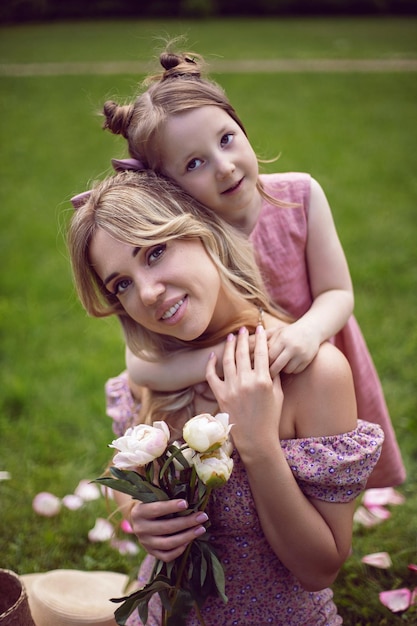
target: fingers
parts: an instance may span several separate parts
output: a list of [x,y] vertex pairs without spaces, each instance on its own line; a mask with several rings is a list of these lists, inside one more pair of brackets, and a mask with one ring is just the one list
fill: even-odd
[[256,329],[255,337],[254,360],[254,367],[258,372],[263,373],[269,372],[269,359],[267,337],[265,330],[262,325],[258,325]]
[[160,515],[167,515],[186,510],[187,504],[184,500],[172,500],[161,502],[143,504],[138,502],[132,509],[131,525],[141,544],[149,553],[165,562],[169,562],[181,554],[189,543],[206,532],[204,524],[208,519],[206,513],[198,512],[183,516],[177,516],[167,519],[161,519]]

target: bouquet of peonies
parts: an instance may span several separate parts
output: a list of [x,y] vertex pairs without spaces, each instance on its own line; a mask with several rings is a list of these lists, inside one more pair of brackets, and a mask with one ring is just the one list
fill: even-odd
[[[177,515],[187,515],[195,511],[203,511],[206,507],[212,490],[221,486],[230,478],[233,466],[231,455],[232,447],[229,437],[230,427],[228,414],[220,413],[215,416],[202,414],[190,419],[183,428],[183,444],[177,442],[169,444],[170,430],[164,421],[155,422],[153,426],[142,424],[128,429],[125,434],[110,445],[118,451],[113,458],[113,465],[110,469],[111,477],[103,477],[96,480],[107,487],[130,495],[133,499],[149,502],[179,498],[186,499],[190,507]],[[208,595],[219,595],[226,603],[224,573],[221,563],[204,535],[195,539],[181,556],[168,564],[157,559],[150,580],[146,586],[128,596],[112,601],[124,603],[114,612],[118,624],[122,626],[137,607],[142,622],[146,624],[148,617],[148,602],[154,593],[158,593],[161,600],[164,626],[185,624],[187,616],[193,605],[203,625],[200,609]]]

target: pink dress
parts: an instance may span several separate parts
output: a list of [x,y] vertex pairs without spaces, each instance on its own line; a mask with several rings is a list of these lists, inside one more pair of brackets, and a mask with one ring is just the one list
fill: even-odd
[[[230,481],[216,492],[216,501],[209,504],[208,514],[211,522],[209,539],[215,547],[225,571],[227,603],[217,598],[209,598],[202,610],[205,623],[211,626],[333,626],[343,623],[332,600],[333,593],[329,588],[315,593],[304,590],[294,575],[283,565],[272,551],[262,532],[246,473],[237,451],[233,451],[234,466]],[[349,502],[363,490],[379,456],[383,439],[383,432],[379,426],[361,420],[355,430],[340,435],[280,441],[288,463],[302,491],[308,496],[329,502]],[[129,390],[126,373],[124,373],[107,382],[108,414],[113,418],[113,430],[119,437],[131,423],[137,409]],[[147,626],[161,626],[161,610],[158,596],[154,595],[150,602]],[[147,583],[153,566],[153,557],[147,556],[141,566],[139,580],[141,586]],[[139,626],[141,622],[136,611],[128,620],[128,626]],[[187,626],[197,626],[200,622],[193,611],[187,620]]]
[[[296,318],[301,317],[311,307],[312,299],[306,257],[306,251],[310,194],[310,175],[302,173],[279,173],[260,176],[265,190],[271,196],[284,202],[297,204],[294,208],[281,208],[264,200],[258,220],[250,236],[267,288],[273,300]],[[404,482],[406,474],[378,375],[356,319],[352,315],[344,327],[332,340],[348,359],[353,373],[359,418],[379,424],[384,429],[385,439],[380,459],[367,484],[367,488],[395,486]]]

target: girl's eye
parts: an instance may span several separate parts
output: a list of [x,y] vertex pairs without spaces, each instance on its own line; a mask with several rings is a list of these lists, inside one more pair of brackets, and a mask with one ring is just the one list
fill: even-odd
[[228,145],[232,142],[233,138],[233,133],[227,133],[223,135],[220,142],[221,146],[224,147]]
[[192,171],[196,169],[201,166],[203,160],[195,158],[188,162],[187,166],[186,167],[187,171]]
[[147,262],[150,264],[156,261],[162,256],[166,249],[166,244],[158,244],[150,249],[147,255]]

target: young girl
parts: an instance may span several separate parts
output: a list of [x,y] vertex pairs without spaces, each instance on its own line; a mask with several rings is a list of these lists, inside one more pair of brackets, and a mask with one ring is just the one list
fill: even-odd
[[[329,587],[350,551],[354,500],[363,488],[379,454],[384,434],[378,425],[357,420],[354,388],[349,364],[338,348],[326,343],[320,347],[313,362],[297,375],[284,374],[270,375],[265,330],[287,329],[287,322],[270,305],[249,246],[226,223],[206,211],[177,186],[149,172],[119,174],[101,183],[73,215],[67,240],[78,294],[87,312],[94,316],[119,315],[128,345],[133,352],[152,351],[169,354],[188,346],[191,350],[225,339],[222,379],[215,373],[215,355],[209,360],[206,376],[210,388],[202,395],[190,387],[174,394],[154,392],[135,416],[137,422],[166,419],[176,439],[185,422],[195,413],[224,411],[229,413],[234,447],[234,467],[230,480],[217,491],[208,508],[209,535],[225,571],[227,603],[218,598],[208,598],[201,611],[205,624],[297,626],[341,624]],[[206,514],[196,513],[183,517],[171,516],[188,505],[182,499],[135,506],[131,521],[146,548],[168,561],[176,557],[195,536],[205,532]],[[161,624],[161,607],[156,593],[150,603],[148,626]],[[148,556],[142,565],[139,579],[145,583],[152,570],[153,557]],[[186,626],[197,626],[200,618],[191,610]],[[252,363],[248,335],[256,329]],[[137,527],[137,518],[145,522],[143,529]],[[137,615],[127,623],[139,624]]]
[[[170,177],[189,193],[247,236],[252,243],[268,291],[273,301],[297,319],[294,324],[267,333],[271,374],[300,372],[314,359],[322,342],[331,339],[347,357],[353,372],[359,417],[380,424],[385,431],[385,441],[381,458],[367,487],[395,486],[405,481],[405,471],[379,379],[358,324],[352,315],[353,295],[349,271],[325,194],[318,183],[307,174],[297,173],[259,175],[257,158],[247,138],[243,125],[220,86],[201,77],[203,63],[199,55],[164,53],[160,57],[164,73],[147,79],[148,88],[130,105],[121,106],[109,101],[104,104],[105,128],[126,137],[131,160],[114,162],[116,168],[146,167]],[[127,349],[127,367],[132,382],[160,390],[174,390],[202,380],[209,350],[193,351],[162,360],[155,353],[142,360]],[[112,380],[108,385],[109,410],[112,411]],[[222,356],[223,344],[215,349],[218,358]]]

